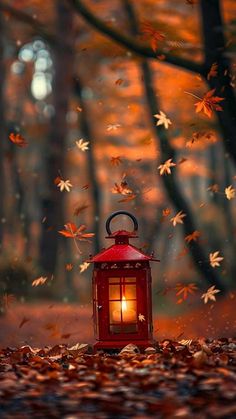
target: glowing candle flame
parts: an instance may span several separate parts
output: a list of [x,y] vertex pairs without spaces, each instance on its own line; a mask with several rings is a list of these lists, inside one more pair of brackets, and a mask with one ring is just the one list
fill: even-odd
[[122,312],[124,311],[127,311],[127,304],[125,296],[124,297],[123,295],[121,304]]

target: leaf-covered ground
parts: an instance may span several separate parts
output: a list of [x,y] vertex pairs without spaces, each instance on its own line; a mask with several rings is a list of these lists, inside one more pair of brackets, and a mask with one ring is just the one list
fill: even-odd
[[71,347],[64,345],[34,349],[28,346],[0,349],[0,418],[64,418],[68,419],[79,418],[110,418],[114,416],[121,419],[131,417],[143,419],[148,417],[163,418],[236,418],[236,339],[224,339],[206,341],[201,340],[176,342],[167,340],[163,341],[143,354],[137,352],[137,348],[130,345],[117,354],[92,354],[89,345],[75,345]]

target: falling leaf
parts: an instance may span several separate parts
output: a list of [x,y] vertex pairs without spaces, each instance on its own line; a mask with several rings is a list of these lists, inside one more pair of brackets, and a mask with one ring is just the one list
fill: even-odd
[[30,318],[24,317],[23,318],[20,323],[19,326],[19,328],[22,328],[24,324],[25,324],[30,321]]
[[71,189],[72,185],[70,181],[71,180],[65,180],[65,181],[61,179],[59,183],[57,185],[60,189],[61,193],[63,190],[67,190],[65,191],[70,192],[70,187]]
[[214,184],[210,186],[207,188],[207,192],[208,190],[212,192],[217,193],[219,192],[219,185],[218,184]]
[[111,191],[112,191],[113,194],[119,194],[123,195],[132,194],[133,192],[128,186],[128,184],[126,180],[125,179],[125,175],[123,175],[122,180],[120,184],[120,185],[117,183],[114,184],[114,186]]
[[182,296],[182,298],[181,299],[176,302],[179,303],[180,303],[186,300],[189,294],[194,294],[198,288],[194,283],[189,283],[191,284],[185,285],[180,283],[178,284],[177,284],[175,288],[177,292],[176,291],[176,296]]
[[59,233],[68,238],[77,238],[81,241],[89,241],[86,239],[93,237],[94,235],[94,233],[84,233],[85,229],[86,231],[86,226],[84,225],[79,226],[81,227],[77,227],[74,223],[70,223],[70,222],[64,225],[65,229],[66,230],[63,230],[59,231]]
[[85,261],[84,263],[83,261],[83,263],[79,265],[80,269],[80,273],[82,273],[86,270],[87,270],[90,264],[91,263],[89,263]]
[[62,178],[61,180],[61,177],[57,176],[54,180],[54,184],[57,185],[61,182]]
[[186,217],[186,214],[183,213],[182,210],[181,211],[177,213],[174,217],[170,219],[170,222],[172,222],[174,227],[178,224],[183,224],[183,218]]
[[226,187],[225,190],[225,194],[227,199],[230,200],[234,198],[235,197],[235,193],[236,191],[231,184],[230,186]]
[[167,209],[163,209],[162,212],[163,217],[166,217],[170,215],[171,211],[169,208],[165,208]]
[[221,290],[215,289],[215,286],[214,285],[212,286],[208,289],[206,293],[202,294],[201,299],[203,299],[205,304],[209,301],[207,300],[216,301],[215,294],[219,293],[220,291]]
[[142,145],[150,145],[152,142],[152,136],[149,134],[146,135],[139,140],[139,144]]
[[76,144],[79,149],[84,152],[88,150],[89,149],[88,144],[89,146],[89,141],[84,141],[82,138],[78,141],[76,141]]
[[210,78],[215,77],[217,76],[218,72],[218,65],[215,61],[215,63],[213,63],[210,69],[210,70],[207,75],[207,80],[210,80]]
[[118,166],[122,163],[121,158],[121,156],[117,156],[115,157],[111,157],[110,162],[112,166]]
[[214,95],[216,89],[211,89],[213,90],[208,91],[199,101],[195,103],[196,109],[196,113],[198,113],[202,112],[210,118],[211,118],[213,110],[220,111],[224,109],[218,104],[225,99]]
[[115,83],[116,85],[120,85],[125,81],[121,78],[120,78],[116,80]]
[[122,126],[119,124],[109,124],[107,125],[107,129],[108,133],[110,131],[116,130],[120,127]]
[[42,285],[46,282],[48,278],[46,277],[42,277],[42,276],[38,278],[33,281],[32,284],[33,287],[38,287],[36,286]]
[[138,316],[138,320],[142,322],[145,321],[145,316],[144,315],[140,313]]
[[150,42],[150,44],[153,51],[156,52],[158,48],[159,44],[159,41],[163,41],[165,38],[164,34],[160,33],[159,31],[155,29],[151,23],[147,21],[144,21],[141,25],[141,31],[143,35],[143,39],[151,41]]
[[215,251],[217,252],[211,253],[209,255],[210,264],[212,267],[216,267],[220,266],[220,262],[225,258],[220,256],[219,255],[219,251]]
[[173,167],[177,165],[171,161],[173,160],[171,159],[169,159],[162,164],[158,166],[158,170],[160,171],[160,175],[167,174],[171,174],[171,167]]
[[167,118],[166,114],[163,112],[161,110],[159,114],[155,114],[154,117],[158,119],[157,124],[156,122],[156,126],[164,125],[165,129],[167,129],[170,127],[168,126],[172,124],[172,123],[169,118]]
[[200,236],[201,235],[199,231],[195,230],[194,232],[186,236],[185,239],[186,242],[189,243],[192,241],[197,241],[197,240]]
[[65,267],[67,271],[71,271],[73,269],[73,265],[70,263],[68,263],[68,265],[67,263]]
[[21,134],[17,134],[11,133],[9,136],[9,140],[15,144],[19,147],[24,147],[28,145],[26,144],[28,144],[24,138]]
[[74,210],[73,215],[76,216],[77,216],[83,211],[89,207],[89,205],[88,205],[84,203],[84,204],[79,205],[78,204]]
[[78,112],[82,112],[82,108],[78,106],[76,108],[77,113]]

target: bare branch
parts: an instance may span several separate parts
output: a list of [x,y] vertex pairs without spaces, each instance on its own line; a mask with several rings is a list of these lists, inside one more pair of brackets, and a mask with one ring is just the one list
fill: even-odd
[[[150,58],[158,60],[156,53],[152,49],[142,45],[138,43],[134,37],[130,37],[124,34],[109,26],[100,19],[95,16],[80,0],[70,0],[74,7],[80,15],[84,17],[87,22],[96,29],[105,35],[110,37],[114,41],[129,50],[138,55],[146,58]],[[168,53],[164,53],[165,57],[165,63],[180,67],[186,70],[191,72],[203,74],[204,70],[202,65],[194,62],[187,59],[172,55]],[[162,53],[160,50],[160,56]]]

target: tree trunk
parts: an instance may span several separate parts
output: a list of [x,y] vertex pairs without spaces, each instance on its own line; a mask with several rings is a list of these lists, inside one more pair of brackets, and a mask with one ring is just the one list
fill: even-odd
[[226,99],[222,103],[223,111],[217,112],[217,115],[224,142],[225,149],[232,157],[236,165],[236,145],[235,141],[236,135],[236,100],[231,82],[231,76],[230,61],[226,54],[226,45],[224,35],[224,26],[221,13],[219,0],[201,0],[200,5],[202,20],[202,27],[204,42],[205,64],[205,74],[206,78],[212,64],[217,62],[218,68],[218,72],[217,77],[211,77],[208,83],[211,89],[215,88],[218,95],[223,97]]
[[[156,126],[153,115],[161,108],[159,104],[155,92],[151,69],[146,59],[142,64],[142,74],[144,83],[144,87],[146,95],[146,100],[152,126],[155,125],[155,130],[157,143],[160,145],[162,161],[175,158],[175,151],[172,147],[165,129],[161,126]],[[186,236],[194,232],[193,231],[197,230],[189,204],[183,195],[175,179],[173,174],[161,177],[168,197],[174,206],[177,212],[182,211],[187,215],[184,221],[183,228]],[[196,268],[208,283],[215,286],[225,292],[225,287],[216,273],[209,264],[208,256],[198,242],[192,241],[188,246]],[[129,0],[122,0],[124,6],[130,23],[130,27],[133,33],[137,33],[137,23],[133,8]]]
[[[46,274],[52,274],[56,268],[59,244],[65,239],[59,236],[58,231],[65,224],[64,213],[64,202],[65,192],[60,193],[54,182],[55,178],[61,175],[65,180],[65,166],[64,162],[65,158],[65,149],[67,130],[67,122],[66,118],[68,109],[68,102],[71,91],[72,75],[72,65],[73,57],[72,50],[63,48],[61,49],[56,46],[53,51],[55,72],[53,86],[54,103],[55,113],[52,119],[46,158],[46,186],[47,190],[42,202],[43,208],[43,217],[46,221],[42,224],[43,228],[40,249],[41,254],[40,263]],[[72,41],[71,37],[72,29],[72,11],[68,4],[64,1],[57,1],[57,30],[58,38],[69,45]]]
[[96,174],[96,165],[94,153],[93,136],[91,132],[88,115],[87,106],[82,94],[82,83],[78,78],[74,78],[74,87],[75,93],[79,100],[80,105],[82,109],[80,116],[80,129],[85,140],[89,142],[89,148],[87,152],[88,160],[88,168],[90,184],[90,188],[92,197],[93,209],[93,231],[95,235],[93,243],[94,243],[94,252],[97,253],[101,250],[100,243],[99,225],[100,219],[100,193],[98,181]]

